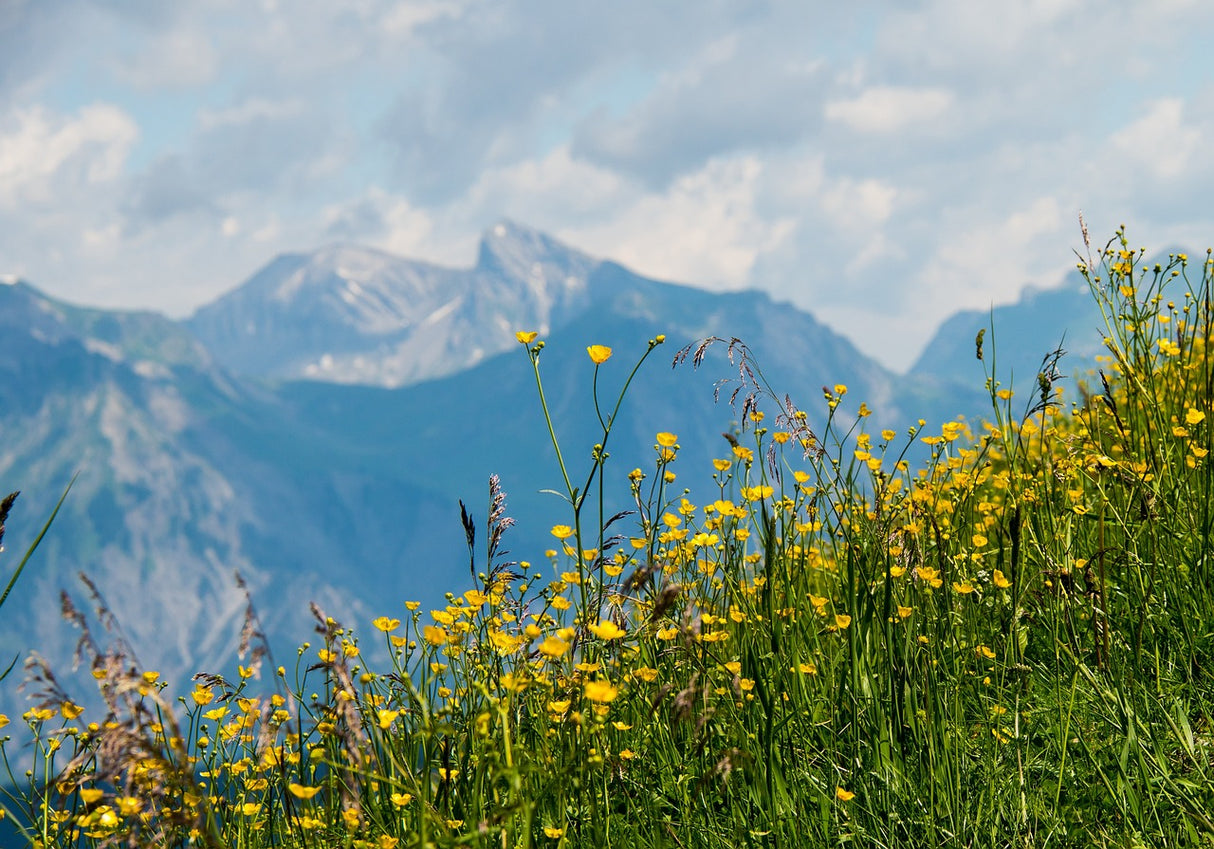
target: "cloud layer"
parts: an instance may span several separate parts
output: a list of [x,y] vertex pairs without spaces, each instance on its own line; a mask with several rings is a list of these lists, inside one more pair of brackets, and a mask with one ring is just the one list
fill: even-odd
[[644,273],[721,289],[756,285],[812,311],[890,365],[906,366],[947,312],[1012,300],[1025,284],[1052,285],[1072,263],[1081,208],[1098,238],[1123,222],[1143,245],[1203,247],[1214,235],[1207,203],[1213,169],[1200,141],[1214,129],[1214,77],[1204,44],[1214,9],[1200,2],[1045,0],[992,7],[959,0],[863,4],[760,2],[570,4],[561,0],[429,0],[109,2],[14,0],[0,7],[0,256],[5,268],[60,296],[89,303],[156,308],[180,316],[232,286],[277,252],[351,240],[444,263],[469,264],[479,232],[502,215],[545,229],[586,251],[622,261]]

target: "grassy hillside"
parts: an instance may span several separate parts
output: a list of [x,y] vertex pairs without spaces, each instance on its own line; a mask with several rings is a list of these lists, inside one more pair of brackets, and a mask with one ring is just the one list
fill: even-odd
[[[656,335],[637,364],[599,344],[588,347],[590,385],[555,389],[544,382],[544,341],[521,328],[518,369],[544,404],[541,428],[561,469],[548,550],[506,558],[510,509],[491,493],[489,520],[466,529],[478,586],[432,610],[388,596],[374,621],[338,623],[316,610],[316,635],[302,635],[298,655],[272,670],[259,655],[256,620],[250,620],[248,664],[229,677],[203,676],[181,704],[163,699],[164,682],[86,632],[84,651],[112,715],[87,716],[44,669],[41,704],[21,718],[36,733],[34,789],[6,805],[42,845],[356,846],[629,847],[973,846],[1211,846],[1214,589],[1211,571],[1211,259],[1198,267],[1182,254],[1149,266],[1120,233],[1083,273],[1105,328],[1105,355],[1085,390],[1066,398],[1047,367],[1030,394],[1013,393],[988,373],[989,421],[869,431],[866,401],[842,385],[825,386],[818,406],[797,411],[772,396],[747,348],[731,350],[749,381],[741,394],[736,445],[720,439],[709,469],[683,470],[686,438],[635,409],[616,419],[630,379],[643,382],[663,339]],[[612,465],[612,433],[640,420],[654,433],[651,457],[629,473]],[[593,446],[562,442],[555,411],[573,391],[597,428]],[[619,480],[633,512],[614,518],[596,507]],[[390,667],[368,669],[360,648],[376,643],[393,657]],[[682,480],[700,476],[713,483],[686,493]],[[979,341],[972,353],[989,365],[992,351]]]

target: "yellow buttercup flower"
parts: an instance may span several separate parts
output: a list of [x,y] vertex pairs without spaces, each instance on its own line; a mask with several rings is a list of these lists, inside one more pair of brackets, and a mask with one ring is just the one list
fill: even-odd
[[554,636],[550,636],[543,641],[538,647],[541,654],[551,659],[557,659],[563,656],[570,648],[570,644],[564,640]]
[[520,331],[515,334],[517,341],[521,344],[527,345],[534,341],[537,336],[537,332],[533,331]]
[[596,625],[593,624],[588,626],[589,630],[601,639],[608,640],[614,640],[625,636],[626,631],[620,628],[612,622],[607,620],[604,620]]
[[618,689],[608,681],[604,680],[587,681],[584,687],[584,694],[586,698],[593,702],[608,703],[614,700],[618,695]]
[[587,347],[587,352],[590,358],[595,365],[600,365],[608,360],[612,354],[612,350],[610,347],[601,345],[592,345]]

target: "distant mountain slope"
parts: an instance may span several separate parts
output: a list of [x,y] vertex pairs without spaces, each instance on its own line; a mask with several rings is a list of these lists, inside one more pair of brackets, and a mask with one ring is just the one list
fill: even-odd
[[[690,486],[693,500],[713,491],[711,459],[730,455],[723,433],[736,425],[736,415],[727,402],[733,385],[723,386],[720,403],[714,400],[716,382],[737,377],[737,367],[726,361],[724,345],[712,349],[698,372],[688,363],[673,369],[670,363],[680,346],[713,335],[745,339],[765,377],[777,392],[786,392],[810,414],[810,425],[821,432],[826,413],[822,385],[847,384],[850,392],[838,418],[847,425],[862,400],[878,411],[868,426],[879,430],[883,423],[901,429],[921,416],[938,417],[964,395],[939,395],[933,386],[895,378],[812,317],[757,292],[717,294],[650,280],[605,261],[588,277],[589,308],[581,317],[547,333],[540,364],[546,392],[571,473],[585,474],[591,445],[600,438],[591,395],[592,365],[585,352],[587,343],[608,344],[616,353],[599,371],[600,398],[611,403],[647,340],[663,333],[668,341],[655,351],[632,385],[609,444],[609,513],[627,508],[627,472],[636,467],[653,470],[655,433],[676,432],[681,444],[676,492]],[[533,560],[552,543],[547,528],[568,518],[561,500],[540,490],[561,488],[561,479],[526,356],[510,334],[511,350],[453,376],[395,389],[302,382],[283,384],[278,391],[296,421],[307,421],[347,445],[352,466],[361,461],[414,484],[441,488],[453,504],[460,497],[483,519],[485,483],[489,474],[498,473],[509,496],[509,513],[519,521],[507,541],[516,556]],[[453,514],[434,530],[456,542],[459,535]],[[761,406],[773,419],[780,410],[765,398]]]
[[916,378],[928,377],[981,387],[984,380],[984,363],[977,360],[975,354],[975,338],[979,330],[985,329],[984,349],[986,369],[995,366],[997,379],[1005,386],[1025,387],[1034,384],[1044,356],[1061,346],[1068,354],[1059,366],[1068,374],[1091,367],[1094,356],[1102,352],[1103,324],[1087,283],[1076,273],[1072,273],[1060,287],[1049,289],[1028,288],[1016,303],[994,307],[989,311],[964,311],[953,314],[942,324],[907,375]]
[[[84,570],[96,581],[146,665],[182,678],[187,672],[227,665],[234,652],[244,604],[232,577],[238,568],[249,582],[277,649],[288,652],[309,634],[307,604],[312,599],[342,618],[363,616],[378,593],[401,595],[417,586],[400,564],[433,562],[431,527],[448,505],[439,506],[433,492],[381,474],[374,468],[347,469],[325,434],[289,419],[275,395],[241,386],[209,366],[182,329],[163,318],[64,307],[23,284],[0,289],[0,483],[24,493],[8,522],[9,555],[25,546],[74,472],[80,475],[54,526],[5,607],[0,622],[0,657],[35,649],[68,670],[76,637],[59,617],[59,589],[81,594],[76,574]],[[12,708],[12,688],[5,688],[4,707]],[[410,507],[398,514],[387,512],[401,503]],[[428,572],[440,580],[441,567]]]

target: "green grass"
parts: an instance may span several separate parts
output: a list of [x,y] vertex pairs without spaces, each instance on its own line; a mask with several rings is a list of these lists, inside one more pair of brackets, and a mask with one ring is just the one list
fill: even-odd
[[[782,403],[739,342],[725,343],[748,379],[737,399],[746,426],[716,464],[714,489],[688,494],[679,485],[678,439],[656,423],[653,463],[630,473],[610,466],[610,436],[626,387],[663,339],[653,339],[628,372],[593,346],[594,384],[587,391],[603,429],[587,469],[559,463],[565,513],[553,517],[553,548],[528,562],[507,562],[497,552],[510,524],[499,488],[492,482],[487,525],[465,524],[476,587],[434,611],[388,605],[382,618],[348,627],[317,612],[318,634],[289,665],[260,676],[256,618],[249,618],[250,664],[231,680],[203,676],[190,697],[171,704],[163,681],[127,667],[124,653],[85,641],[110,716],[88,720],[44,669],[45,704],[24,716],[36,735],[37,760],[28,794],[8,798],[8,809],[43,846],[144,845],[421,847],[1214,846],[1214,679],[1214,586],[1211,582],[1211,260],[1195,274],[1184,254],[1150,267],[1119,233],[1095,261],[1081,265],[1107,323],[1107,357],[1077,397],[1062,397],[1052,356],[1045,359],[1033,398],[1015,397],[1001,386],[990,339],[977,339],[976,353],[989,366],[990,421],[869,433],[867,409],[840,386],[827,389],[820,407],[803,412]],[[598,507],[617,480],[631,487],[634,512],[611,518]],[[543,404],[542,341],[519,334]],[[392,664],[371,670],[359,642],[381,643]]]

